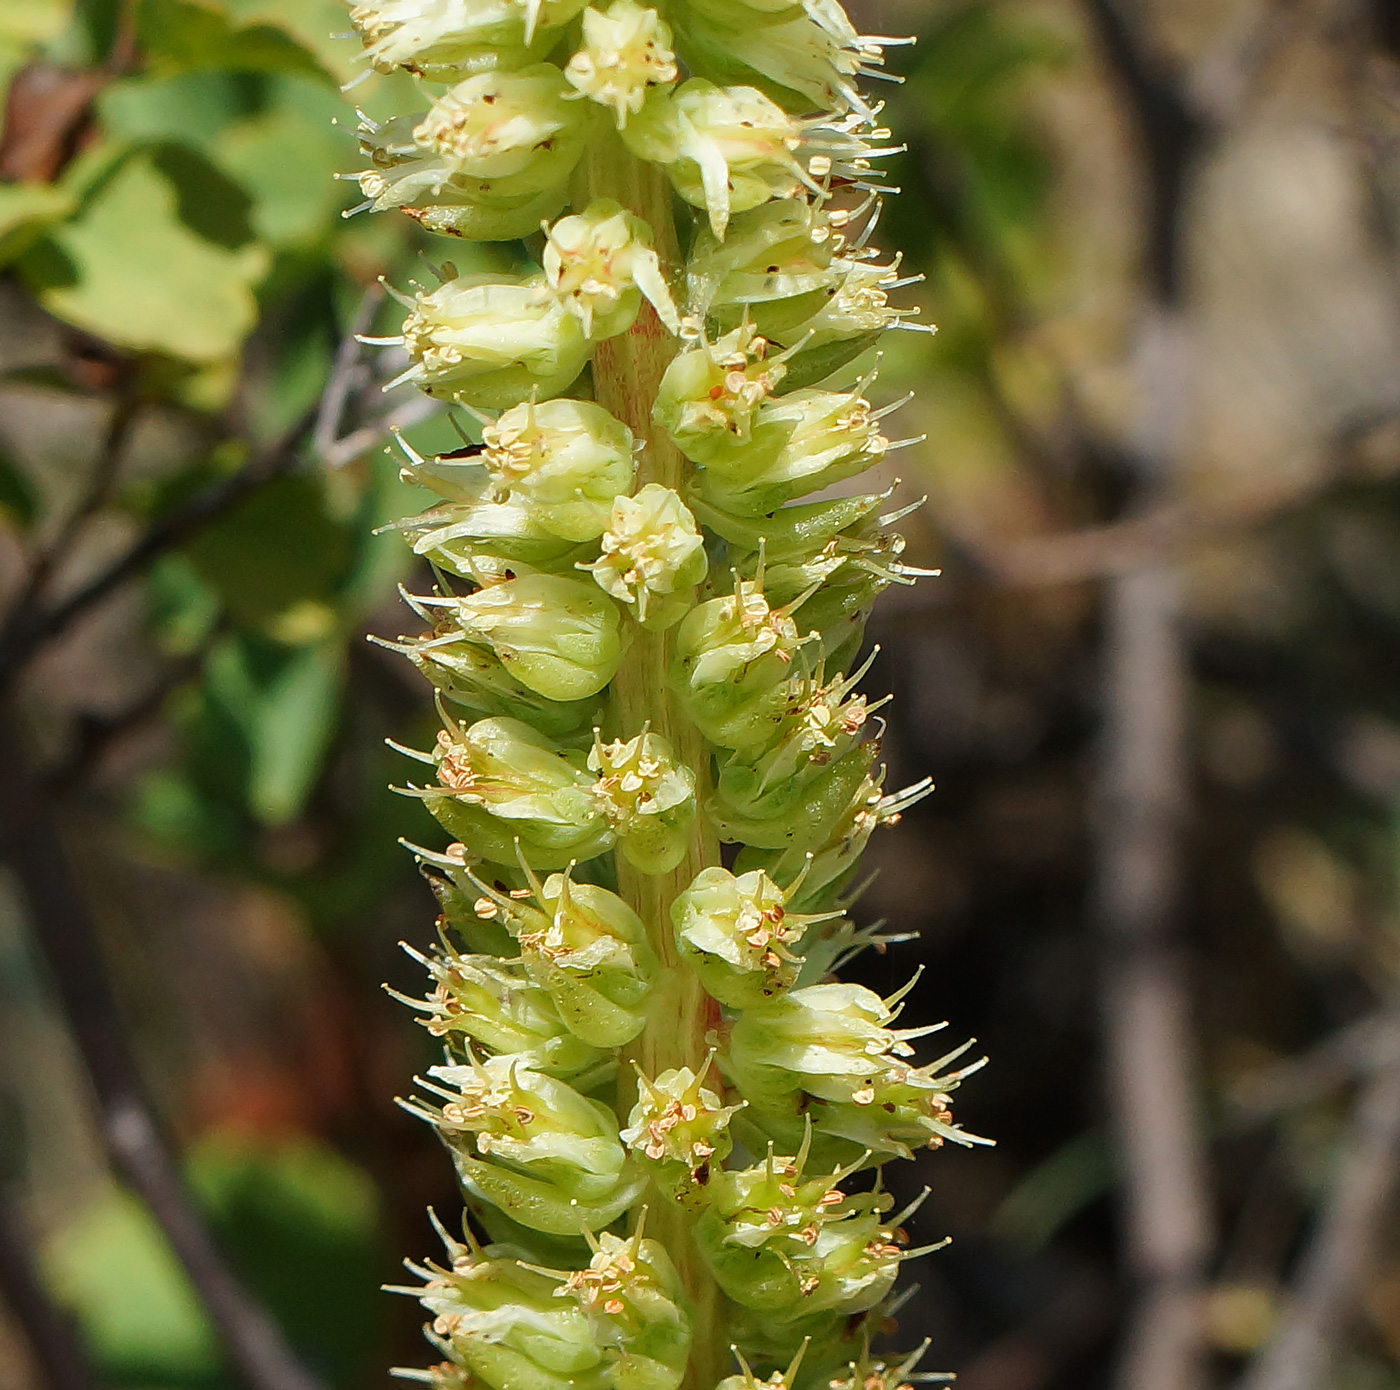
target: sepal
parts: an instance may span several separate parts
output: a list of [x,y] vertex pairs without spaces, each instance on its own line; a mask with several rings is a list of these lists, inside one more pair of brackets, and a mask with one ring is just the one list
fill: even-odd
[[678,78],[671,30],[655,9],[641,6],[632,0],[616,0],[604,11],[590,7],[583,13],[581,47],[573,54],[564,70],[567,81],[581,95],[612,110],[619,130],[641,109],[651,89],[669,89]]
[[520,720],[489,717],[465,727],[453,721],[439,735],[433,754],[424,756],[437,768],[438,786],[409,789],[424,799],[429,809],[453,836],[484,858],[500,864],[514,864],[522,851],[532,863],[544,868],[560,868],[574,860],[590,859],[612,847],[615,837],[590,794],[593,779],[583,766],[584,755],[568,752]]
[[[587,730],[596,722],[601,708],[596,700],[561,702],[548,699],[520,682],[491,650],[466,637],[458,626],[435,610],[442,598],[404,596],[410,606],[432,625],[430,632],[417,637],[401,637],[397,644],[371,639],[408,657],[446,699],[483,717],[498,716],[523,721],[551,738],[566,738]],[[456,601],[446,600],[449,611]]]
[[712,1179],[709,1207],[696,1226],[696,1241],[722,1290],[742,1307],[777,1322],[799,1323],[816,1315],[849,1317],[878,1305],[892,1286],[900,1264],[910,1254],[894,1242],[898,1222],[886,1224],[882,1218],[893,1202],[881,1190],[849,1195],[837,1186],[852,1169],[838,1169],[824,1177],[808,1178],[803,1174],[809,1155],[805,1144],[795,1157],[776,1157],[770,1145],[766,1162],[741,1170],[726,1170]]
[[912,1041],[940,1028],[892,1029],[899,1001],[912,984],[887,1001],[860,985],[820,984],[797,989],[761,1007],[745,1011],[732,1030],[724,1064],[751,1105],[745,1118],[778,1143],[789,1143],[810,1124],[819,1161],[864,1163],[892,1156],[910,1157],[910,1143],[938,1147],[947,1139],[967,1146],[987,1142],[966,1134],[952,1123],[949,1098],[963,1078],[983,1063],[951,1073],[944,1069],[971,1047],[970,1043],[924,1068],[911,1067]]
[[588,361],[590,345],[576,317],[553,301],[541,298],[542,276],[518,280],[501,275],[474,274],[451,279],[434,291],[418,291],[404,323],[402,341],[412,365],[389,386],[412,382],[425,393],[485,409],[510,407],[535,393],[542,399],[561,393],[574,381]]
[[609,524],[602,537],[600,559],[579,567],[590,571],[600,588],[625,605],[643,627],[659,632],[675,625],[692,606],[694,587],[706,577],[707,565],[703,539],[692,514],[673,489],[649,482],[633,496],[618,496],[613,503]]
[[498,1390],[606,1390],[602,1374],[604,1354],[596,1344],[590,1322],[579,1308],[555,1297],[555,1281],[524,1264],[525,1251],[510,1245],[480,1245],[454,1240],[439,1226],[450,1260],[446,1267],[430,1261],[408,1267],[425,1281],[423,1287],[394,1290],[416,1296],[432,1316],[429,1338],[469,1375],[465,1379],[448,1373],[430,1382],[441,1390],[473,1390],[482,1385]]
[[739,853],[735,866],[741,872],[760,866],[777,879],[796,875],[806,862],[809,868],[797,906],[805,909],[825,905],[850,878],[871,835],[880,826],[897,824],[905,810],[932,791],[932,779],[928,778],[896,793],[886,794],[882,791],[883,767],[866,779],[852,797],[825,840],[820,845],[790,848],[779,852],[746,848]]
[[653,420],[666,431],[677,448],[692,462],[705,462],[719,452],[747,442],[758,410],[782,382],[786,369],[781,356],[768,358],[768,344],[750,325],[744,324],[712,343],[704,340],[676,356],[666,367],[653,408]]
[[592,790],[595,800],[617,835],[619,849],[627,861],[644,873],[659,874],[671,871],[685,856],[696,811],[694,771],[679,764],[669,741],[646,730],[631,739],[603,743],[597,731],[587,766],[598,775]]
[[596,586],[571,578],[545,574],[525,574],[456,598],[450,611],[453,621],[467,639],[490,646],[507,670],[524,685],[551,700],[574,701],[598,694],[611,680],[625,654],[620,611]]
[[537,63],[516,71],[492,71],[473,75],[440,96],[412,133],[415,145],[442,170],[443,185],[449,181],[466,196],[488,205],[504,200],[534,197],[565,183],[586,146],[591,126],[590,116],[568,100],[570,89],[559,69],[550,63]]
[[703,602],[689,612],[675,633],[672,678],[692,717],[710,741],[727,748],[762,747],[772,737],[772,722],[781,717],[786,691],[781,688],[797,652],[817,635],[800,631],[793,615],[798,602],[774,609],[767,603],[761,576],[753,580],[736,579],[732,594]]
[[543,258],[546,286],[539,292],[576,316],[587,338],[596,341],[627,331],[635,320],[644,295],[671,332],[679,331],[680,319],[660,268],[649,225],[610,199],[597,199],[580,212],[561,219],[548,229]]
[[515,1057],[499,1056],[482,1059],[470,1054],[467,1064],[434,1066],[419,1083],[442,1104],[418,1100],[406,1103],[408,1109],[433,1123],[453,1152],[463,1185],[476,1195],[495,1204],[524,1226],[553,1235],[573,1235],[608,1225],[635,1202],[644,1180],[636,1173],[618,1139],[617,1121],[608,1107],[587,1098],[566,1083],[524,1067]]
[[530,979],[522,962],[482,955],[462,955],[443,938],[441,953],[426,957],[406,945],[404,949],[427,968],[435,986],[427,1000],[414,1000],[390,991],[424,1016],[418,1020],[431,1034],[459,1047],[477,1045],[489,1055],[514,1056],[523,1067],[566,1081],[583,1091],[591,1090],[614,1071],[615,1061],[568,1031],[548,991]]
[[890,447],[868,402],[858,393],[808,389],[795,391],[762,405],[752,425],[752,439],[743,447],[732,446],[715,451],[707,460],[699,484],[701,496],[717,509],[746,517],[761,517],[796,498],[859,474],[881,460]]
[[541,55],[557,39],[557,31],[579,13],[586,0],[364,0],[351,6],[350,19],[365,45],[365,57],[376,71],[388,73],[400,66],[437,82],[476,71],[523,66]]
[[677,1390],[685,1376],[691,1343],[690,1318],[681,1282],[663,1245],[643,1236],[644,1208],[636,1232],[627,1239],[604,1232],[590,1242],[593,1254],[587,1267],[569,1272],[549,1271],[563,1280],[555,1296],[575,1301],[585,1314],[608,1358],[607,1383],[612,1390]]
[[512,407],[484,428],[480,462],[498,493],[518,496],[526,503],[539,526],[571,542],[596,540],[607,527],[615,498],[632,490],[636,444],[630,431],[600,406],[588,401],[557,399],[542,403],[528,402]]
[[645,1004],[661,970],[640,919],[619,896],[597,885],[572,882],[569,874],[553,874],[542,884],[528,871],[529,892],[505,893],[479,879],[474,880],[484,899],[483,910],[492,908],[519,945],[529,977],[549,992],[566,1026],[578,1037],[596,1047],[613,1048],[631,1041],[645,1025]]
[[647,1166],[655,1182],[670,1198],[690,1207],[706,1202],[706,1189],[712,1173],[724,1162],[733,1147],[728,1121],[745,1103],[726,1107],[718,1094],[703,1084],[712,1059],[707,1059],[698,1076],[688,1067],[664,1071],[651,1081],[637,1068],[639,1095],[619,1136]]
[[727,1007],[743,1010],[768,1001],[793,985],[802,961],[793,951],[811,926],[841,913],[800,914],[787,912],[788,894],[759,869],[737,877],[720,866],[703,869],[672,904],[671,915],[678,952],[696,969],[708,993]]

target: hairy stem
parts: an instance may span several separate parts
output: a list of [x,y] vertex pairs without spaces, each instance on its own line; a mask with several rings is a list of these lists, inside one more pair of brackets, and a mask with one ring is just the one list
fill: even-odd
[[[669,906],[703,868],[720,863],[718,841],[703,814],[696,817],[687,856],[669,874],[643,874],[617,855],[618,892],[641,917],[665,973],[654,994],[647,1024],[622,1057],[624,1068],[634,1061],[648,1077],[682,1066],[699,1073],[709,1049],[707,1038],[720,1019],[718,1006],[703,988],[696,972],[677,958]],[[636,484],[657,483],[682,492],[690,465],[650,416],[659,385],[678,344],[646,304],[631,330],[598,344],[592,363],[595,398],[643,443]],[[645,724],[670,742],[680,763],[695,772],[697,800],[702,804],[709,789],[709,756],[699,731],[680,708],[668,681],[671,635],[635,628],[629,653],[612,682],[612,711],[618,734],[631,737]],[[615,137],[596,143],[579,170],[583,205],[596,198],[611,198],[648,222],[663,269],[670,275],[681,265],[669,183],[661,167],[636,160]],[[730,1355],[717,1331],[718,1290],[693,1241],[691,1215],[671,1201],[653,1202],[646,1217],[647,1234],[661,1242],[671,1255],[693,1307],[693,1349],[685,1387],[710,1388],[725,1374]],[[624,1069],[619,1083],[619,1113],[625,1118],[637,1094]]]

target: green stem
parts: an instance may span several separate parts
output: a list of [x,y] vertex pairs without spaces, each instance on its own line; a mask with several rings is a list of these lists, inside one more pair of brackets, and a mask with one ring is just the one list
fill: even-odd
[[[669,906],[701,869],[721,863],[718,842],[704,815],[699,815],[685,859],[669,874],[647,875],[617,858],[618,891],[641,918],[665,970],[652,1000],[647,1025],[622,1058],[628,1073],[633,1060],[649,1078],[671,1068],[689,1067],[698,1074],[709,1050],[708,1036],[720,1021],[718,1007],[703,989],[695,971],[676,957]],[[637,483],[659,483],[683,493],[689,464],[650,417],[660,380],[679,345],[646,303],[632,330],[598,344],[592,363],[595,399],[643,441]],[[680,762],[694,771],[701,804],[709,791],[710,756],[701,734],[676,701],[668,680],[671,635],[634,627],[631,647],[612,684],[612,709],[618,735],[630,738],[646,724],[670,742]],[[675,1263],[693,1308],[693,1349],[683,1390],[711,1390],[726,1373],[730,1354],[719,1333],[719,1293],[694,1243],[691,1214],[664,1196],[649,1203],[646,1233],[662,1242]],[[611,198],[649,223],[664,272],[673,280],[681,264],[669,184],[662,169],[632,157],[618,139],[595,140],[579,171],[579,208],[595,198]],[[635,1094],[625,1075],[620,1078],[619,1110],[626,1116]]]

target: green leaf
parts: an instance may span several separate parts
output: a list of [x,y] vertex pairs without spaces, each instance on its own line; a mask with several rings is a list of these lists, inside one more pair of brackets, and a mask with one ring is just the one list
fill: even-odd
[[23,258],[19,267],[49,312],[121,348],[158,352],[196,362],[214,362],[234,354],[258,317],[252,288],[268,267],[267,249],[253,242],[233,252],[198,235],[180,220],[178,191],[150,153],[128,159],[99,187],[76,220],[53,229],[48,243]]
[[134,76],[119,79],[105,86],[95,100],[95,113],[104,131],[114,140],[136,143],[178,141],[203,149],[219,132],[247,114],[246,79],[234,73],[203,71],[166,77]]
[[267,630],[293,608],[329,604],[351,558],[351,540],[346,528],[327,517],[318,481],[294,475],[267,486],[204,531],[185,550],[199,575],[216,590],[231,617],[245,628]]
[[190,1176],[220,1240],[247,1285],[276,1318],[294,1344],[335,1386],[362,1384],[386,1302],[377,1290],[384,1270],[379,1258],[376,1192],[365,1173],[325,1145],[304,1138],[249,1146],[228,1135],[201,1140],[190,1161]]
[[344,129],[333,124],[346,115],[342,96],[299,78],[283,77],[269,80],[266,108],[257,115],[223,130],[210,146],[210,154],[254,196],[253,224],[259,235],[276,247],[291,246],[317,241],[339,225],[339,213],[350,201],[351,191],[333,175],[354,162],[354,145]]
[[187,557],[176,553],[161,558],[151,569],[147,585],[147,599],[151,624],[157,639],[165,650],[177,655],[187,655],[197,650],[213,631],[221,610],[218,594],[203,580]]
[[212,655],[207,670],[210,694],[225,714],[237,723],[248,749],[246,796],[247,808],[257,821],[269,825],[285,824],[301,811],[318,778],[334,728],[336,707],[343,678],[343,658],[339,642],[330,641],[288,653],[252,638],[240,637],[221,644]]
[[357,62],[362,50],[358,40],[339,37],[349,29],[346,6],[342,0],[227,0],[226,8],[234,19],[245,24],[262,24],[275,26],[289,35],[317,58],[324,69],[333,76],[337,84],[347,81],[365,69],[363,63]]
[[149,1214],[133,1196],[113,1187],[82,1207],[52,1235],[45,1250],[44,1267],[57,1296],[76,1313],[87,1340],[106,1369],[159,1381],[204,1377],[218,1368],[219,1356],[214,1333],[184,1273]]
[[220,7],[191,0],[144,0],[138,9],[137,33],[154,72],[164,74],[212,69],[266,72],[298,72],[333,85],[334,81],[312,54],[283,28],[262,22],[237,29]]
[[249,808],[257,820],[268,825],[282,825],[295,818],[314,788],[334,731],[336,710],[343,679],[342,651],[338,642],[328,642],[293,653],[278,679],[264,691],[255,728],[248,793]]
[[0,519],[5,519],[26,527],[32,523],[38,511],[38,499],[31,483],[9,455],[0,449]]
[[42,235],[46,228],[69,214],[75,205],[75,198],[64,189],[43,184],[0,184],[0,266],[6,265],[22,254]]
[[175,191],[178,216],[184,224],[206,240],[230,250],[236,250],[253,240],[255,233],[251,222],[252,200],[243,188],[193,149],[176,144],[165,144],[152,153],[153,163]]

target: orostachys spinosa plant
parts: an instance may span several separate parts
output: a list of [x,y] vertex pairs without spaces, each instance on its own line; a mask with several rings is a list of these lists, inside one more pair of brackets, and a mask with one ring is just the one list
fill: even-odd
[[442,284],[404,295],[401,377],[477,424],[482,442],[430,458],[405,445],[405,475],[440,499],[402,528],[437,576],[434,592],[409,599],[426,630],[397,644],[436,688],[443,726],[414,787],[453,842],[418,854],[442,908],[427,998],[410,1002],[445,1050],[408,1105],[434,1126],[455,1161],[468,1211],[442,1256],[413,1265],[439,1364],[405,1374],[446,1390],[810,1390],[892,1390],[914,1377],[917,1354],[881,1357],[871,1338],[890,1325],[900,1264],[914,1255],[877,1170],[923,1146],[970,1142],[949,1111],[966,1049],[920,1061],[900,1004],[832,973],[880,936],[846,917],[864,844],[929,788],[886,789],[873,704],[856,691],[865,617],[882,589],[912,580],[884,493],[845,486],[893,449],[854,360],[915,311],[888,302],[906,280],[871,247],[890,136],[858,84],[881,73],[883,39],[859,36],[835,0],[610,0],[368,0],[350,12],[373,69],[416,74],[426,110],[360,126],[366,205],[400,210],[443,238],[524,241],[538,268],[518,275],[442,272]]

